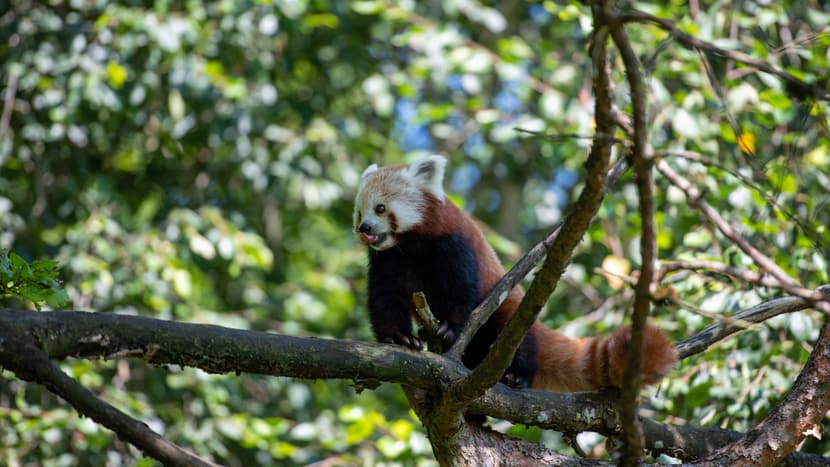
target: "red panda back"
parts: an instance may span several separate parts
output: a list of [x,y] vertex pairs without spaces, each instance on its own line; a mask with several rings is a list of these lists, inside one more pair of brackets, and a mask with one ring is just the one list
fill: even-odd
[[[625,327],[610,336],[580,338],[570,338],[536,321],[528,333],[536,349],[538,368],[531,384],[534,388],[552,391],[588,391],[608,387],[617,387],[621,384],[630,338],[630,327]],[[424,222],[415,229],[424,235],[439,236],[454,233],[463,233],[475,252],[482,281],[482,300],[506,272],[492,247],[488,244],[482,232],[471,218],[449,200],[440,201],[427,193]],[[644,358],[642,372],[642,384],[647,385],[657,383],[671,370],[677,359],[676,352],[666,334],[653,326],[647,326],[644,347]],[[505,326],[525,295],[521,285],[512,289],[504,301],[494,313],[491,319],[499,327]]]
[[436,237],[453,234],[461,234],[469,243],[478,263],[480,276],[482,281],[481,288],[484,293],[481,298],[492,289],[505,273],[504,269],[498,257],[473,219],[465,213],[449,199],[439,200],[430,193],[424,192],[425,205],[423,222],[413,230],[425,236]]

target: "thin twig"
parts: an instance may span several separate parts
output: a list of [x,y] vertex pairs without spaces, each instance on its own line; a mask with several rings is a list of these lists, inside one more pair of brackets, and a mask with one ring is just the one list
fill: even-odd
[[739,328],[742,330],[746,330],[758,327],[758,324],[717,313],[706,311],[690,303],[677,299],[672,299],[671,302],[682,307],[686,310],[712,320],[718,322]]
[[420,291],[413,293],[413,302],[415,306],[414,318],[420,325],[423,329],[426,339],[427,347],[431,352],[441,353],[443,344],[438,336],[439,321],[433,314],[424,293]]
[[10,73],[8,76],[7,86],[5,90],[5,95],[3,99],[3,107],[2,112],[0,115],[0,141],[9,132],[11,115],[13,109],[16,96],[18,80],[19,79],[18,75],[14,73]]
[[684,260],[667,262],[662,264],[658,273],[658,280],[676,271],[687,270],[697,272],[703,270],[734,277],[748,283],[759,285],[765,287],[774,288],[784,290],[781,282],[775,278],[769,275],[759,273],[750,269],[730,266],[720,262],[708,260]]
[[802,221],[800,217],[791,210],[782,205],[777,200],[751,179],[738,171],[714,160],[705,157],[700,153],[688,150],[661,150],[654,153],[655,158],[671,157],[675,157],[698,163],[708,167],[715,168],[726,172],[760,196],[776,210],[781,213],[803,230],[814,244],[820,244],[822,248],[830,249],[830,245],[821,236],[815,228]]
[[[707,80],[710,86],[712,91],[715,95],[720,103],[722,112],[736,140],[739,140],[742,132],[741,127],[734,115],[730,110],[726,95],[726,91],[724,87],[717,78],[707,57],[699,48],[697,52]],[[753,149],[749,155],[755,156]],[[749,160],[754,160],[754,157]]]
[[672,21],[654,16],[645,12],[633,10],[620,13],[618,17],[620,21],[625,22],[651,23],[665,30],[674,36],[678,42],[691,49],[707,51],[755,68],[759,70],[776,76],[784,81],[790,89],[797,91],[798,97],[812,97],[825,100],[830,99],[827,90],[817,83],[807,83],[789,73],[783,71],[762,60],[754,58],[744,53],[724,49],[686,33],[678,28]]
[[690,205],[696,207],[722,234],[736,245],[739,249],[752,258],[759,268],[766,271],[779,281],[782,289],[794,295],[813,301],[815,308],[830,315],[830,303],[823,296],[812,289],[802,287],[772,260],[754,247],[741,235],[710,205],[706,202],[701,192],[687,180],[672,169],[665,160],[661,160],[655,165],[665,178],[684,192]]
[[[813,307],[813,301],[802,298],[789,296],[766,301],[735,314],[732,318],[743,323],[760,323],[781,314],[804,310]],[[744,330],[745,328],[725,322],[720,322],[709,326],[696,334],[675,345],[680,359],[686,358],[704,351],[714,344],[737,332]],[[826,298],[830,299],[830,285],[823,285],[815,291]]]
[[517,127],[514,130],[518,132],[553,140],[584,139],[589,139],[595,141],[602,141],[617,144],[623,144],[626,142],[617,138],[612,134],[607,134],[595,133],[592,135],[585,135],[574,133],[550,133],[535,131]]

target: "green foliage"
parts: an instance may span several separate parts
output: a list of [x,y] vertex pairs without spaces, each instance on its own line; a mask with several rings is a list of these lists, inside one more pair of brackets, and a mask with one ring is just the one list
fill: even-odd
[[[588,137],[593,130],[589,48],[590,11],[577,1],[518,2],[255,1],[227,2],[0,2],[0,245],[26,258],[54,258],[61,266],[67,295],[75,308],[137,314],[299,335],[371,340],[365,309],[365,254],[351,236],[351,200],[362,170],[371,163],[398,163],[421,151],[450,155],[448,189],[493,230],[486,233],[508,265],[566,212],[578,188],[588,139],[539,136],[517,130]],[[650,142],[656,152],[703,191],[708,203],[808,288],[828,282],[830,158],[826,101],[799,100],[781,80],[716,55],[691,51],[654,26],[631,24],[626,27],[649,74]],[[431,462],[431,455],[398,387],[388,385],[357,395],[347,382],[310,382],[148,367],[138,362],[69,362],[63,367],[94,391],[178,443],[226,465],[294,464],[321,461],[415,464]],[[656,414],[691,424],[751,428],[785,393],[804,362],[821,317],[804,313],[774,320],[682,363],[648,403]],[[701,2],[694,11],[684,2],[637,2],[636,8],[676,21],[681,29],[730,50],[738,50],[818,84],[830,74],[826,9],[820,1]],[[606,332],[623,323],[629,296],[595,271],[611,255],[638,267],[639,220],[632,177],[624,177],[611,191],[543,318],[573,335]],[[40,389],[3,375],[0,381],[0,464],[64,465],[140,462],[140,454]],[[722,237],[667,181],[657,176],[659,259],[707,259],[753,269],[752,261]],[[685,302],[713,313],[729,314],[778,293],[720,276],[678,273],[668,278]],[[655,309],[655,321],[679,340],[711,323],[688,306]],[[561,437],[550,432],[512,428],[510,432],[561,447]],[[618,106],[626,110],[628,93],[620,67],[613,68]],[[29,267],[36,284],[56,277],[50,262],[42,274]],[[700,153],[704,163],[671,155],[686,150]],[[809,449],[827,454],[827,441],[814,441]]]
[[18,298],[30,301],[39,311],[44,303],[55,309],[63,307],[68,303],[68,296],[58,280],[59,273],[57,262],[49,260],[36,260],[29,263],[15,253],[10,253],[4,249],[0,249],[0,298]]

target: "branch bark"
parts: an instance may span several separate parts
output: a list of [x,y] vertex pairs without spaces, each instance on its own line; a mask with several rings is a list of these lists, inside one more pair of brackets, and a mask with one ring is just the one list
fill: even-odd
[[[759,323],[781,314],[804,310],[813,306],[813,301],[799,297],[781,297],[764,302],[742,311],[731,317],[735,321],[754,323]],[[709,326],[703,330],[679,343],[675,346],[678,352],[678,357],[682,359],[702,352],[715,343],[735,333],[746,329],[741,326],[723,321]],[[818,288],[816,292],[823,295],[826,299],[830,299],[830,285],[825,285]]]
[[74,379],[68,376],[52,363],[48,355],[36,346],[19,331],[6,322],[0,322],[0,366],[12,371],[21,379],[40,384],[69,403],[81,414],[89,417],[113,431],[123,440],[137,447],[149,456],[169,465],[212,467],[218,465],[201,458],[164,438],[153,431],[144,423],[134,419],[116,408],[100,399]]
[[[102,313],[74,312],[33,312],[25,310],[0,309],[0,329],[14,329],[53,359],[72,357],[90,359],[137,358],[151,364],[167,364],[196,367],[214,373],[243,372],[296,377],[328,379],[337,378],[354,380],[358,386],[384,382],[396,382],[432,393],[467,374],[468,370],[453,360],[428,352],[414,352],[399,346],[328,339],[300,338],[199,324],[180,323],[142,317]],[[515,390],[498,383],[468,405],[469,413],[488,415],[518,423],[548,428],[571,434],[587,431],[598,432],[607,436],[618,436],[620,427],[616,405],[617,393],[554,393],[531,390]],[[646,447],[697,457],[733,439],[719,430],[678,427],[644,420]],[[767,317],[775,316],[775,310],[791,310],[809,308],[809,303],[801,298],[788,297],[769,301]],[[817,456],[807,456],[812,465],[823,460]],[[482,455],[494,455],[491,451],[483,450]],[[9,334],[0,331],[0,340]],[[830,295],[830,285],[823,289]],[[461,431],[460,436],[467,436],[467,431]]]
[[830,320],[825,320],[821,334],[805,366],[784,401],[775,407],[767,417],[741,439],[720,448],[697,464],[701,466],[720,465],[741,466],[774,465],[795,449],[798,444],[809,434],[819,432],[821,421],[830,408]]
[[[701,459],[722,447],[739,440],[744,437],[745,433],[714,427],[704,428],[664,424],[650,419],[641,419],[646,443],[646,447],[654,453],[665,453],[679,459]],[[823,466],[830,466],[830,459],[813,454],[798,452],[792,452],[781,460],[780,466],[802,467]]]
[[139,358],[151,364],[162,365],[169,364],[199,368],[211,373],[230,373],[243,372],[304,378],[334,378],[351,379],[357,382],[385,381],[410,385],[427,390],[437,390],[442,378],[459,378],[468,372],[462,365],[429,352],[416,352],[399,345],[366,343],[344,340],[304,338],[234,329],[213,325],[182,323],[137,316],[69,311],[36,313],[24,310],[0,309],[0,322],[24,331],[53,359],[64,359],[68,357],[98,359]]
[[621,465],[633,466],[642,458],[643,435],[637,414],[640,383],[640,376],[643,360],[643,344],[651,300],[651,286],[654,280],[654,266],[657,251],[656,240],[654,194],[653,160],[647,155],[647,127],[648,123],[646,87],[640,62],[628,39],[623,24],[614,16],[607,18],[611,36],[621,55],[625,69],[625,75],[631,91],[631,99],[633,111],[633,145],[629,156],[634,170],[639,200],[639,210],[641,222],[640,244],[641,256],[641,270],[635,289],[635,297],[632,316],[630,347],[627,354],[620,403],[620,416],[623,427],[622,438],[625,443]]

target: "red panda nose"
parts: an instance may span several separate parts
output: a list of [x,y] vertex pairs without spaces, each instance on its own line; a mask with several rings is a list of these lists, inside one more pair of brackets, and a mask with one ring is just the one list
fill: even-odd
[[372,228],[367,222],[363,222],[359,227],[359,231],[360,233],[371,234]]

